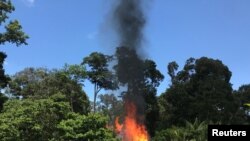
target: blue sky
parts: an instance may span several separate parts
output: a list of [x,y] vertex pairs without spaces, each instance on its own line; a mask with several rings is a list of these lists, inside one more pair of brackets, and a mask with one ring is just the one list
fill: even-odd
[[[165,75],[165,79],[158,90],[159,94],[165,91],[169,84],[170,80],[167,74],[167,64],[171,61],[175,61],[182,67],[186,60],[190,57],[198,58],[204,56],[222,60],[231,70],[233,75],[231,81],[235,90],[241,85],[250,83],[250,67],[249,63],[250,57],[250,0],[158,0],[151,0],[150,5],[147,5],[147,12],[148,22],[145,31],[145,35],[146,39],[144,44],[146,56],[156,62],[161,72]],[[7,44],[1,47],[1,51],[7,52],[8,57],[5,64],[5,69],[8,74],[13,74],[27,67],[37,67],[60,68],[66,63],[73,64],[79,64],[82,60],[82,58],[94,51],[98,51],[108,54],[112,53],[113,47],[116,46],[115,40],[112,36],[107,27],[107,17],[111,0],[13,0],[16,10],[10,17],[19,20],[25,31],[30,37],[28,46],[16,47],[13,45]],[[85,90],[88,94],[92,100],[93,87],[87,82]]]

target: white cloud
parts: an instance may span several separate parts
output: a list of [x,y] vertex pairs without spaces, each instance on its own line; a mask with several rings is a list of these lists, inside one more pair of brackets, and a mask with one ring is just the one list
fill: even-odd
[[36,0],[28,0],[26,1],[33,4],[35,1]]
[[37,0],[22,0],[24,3],[25,4],[30,7],[33,6],[34,6],[34,5],[36,1]]

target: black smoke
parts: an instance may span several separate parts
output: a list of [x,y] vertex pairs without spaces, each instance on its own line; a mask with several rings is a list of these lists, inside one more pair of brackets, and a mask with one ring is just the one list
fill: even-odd
[[112,20],[114,29],[118,36],[119,42],[119,46],[116,50],[117,65],[115,65],[115,68],[119,82],[127,87],[127,91],[125,91],[123,97],[126,102],[133,102],[137,108],[138,122],[142,123],[144,122],[145,108],[145,104],[143,96],[143,92],[145,88],[144,83],[145,79],[144,78],[144,61],[139,55],[139,47],[142,51],[141,47],[143,40],[143,30],[146,23],[146,19],[144,13],[143,6],[147,0],[115,0],[116,3],[112,15]]
[[143,9],[143,2],[147,1],[149,0],[116,0],[117,4],[116,2],[115,7],[113,13],[113,17],[114,27],[119,37],[120,43],[121,46],[125,46],[131,48],[132,50],[136,50],[136,48],[140,47],[141,43],[143,40],[143,30],[145,26],[146,22],[146,20]]

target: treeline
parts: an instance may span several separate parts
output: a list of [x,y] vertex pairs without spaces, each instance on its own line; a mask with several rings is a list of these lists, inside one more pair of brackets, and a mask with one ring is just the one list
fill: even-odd
[[[3,108],[0,115],[0,139],[4,141],[16,140],[14,141],[23,140],[42,140],[40,141],[49,140],[115,140],[113,133],[110,129],[106,128],[107,122],[107,118],[101,114],[95,114],[90,112],[90,102],[86,94],[82,89],[82,78],[85,74],[81,66],[71,65],[59,70],[49,70],[42,68],[27,68],[11,77],[5,92],[8,96],[8,100],[4,104]],[[3,94],[2,97],[7,98]]]
[[[59,70],[49,70],[42,68],[28,68],[12,76],[5,75],[4,62],[7,56],[4,52],[0,52],[0,123],[0,141],[44,141],[73,140],[77,141],[90,140],[116,140],[112,131],[106,127],[107,123],[106,117],[100,114],[90,113],[90,103],[85,93],[82,89],[82,80],[85,79],[85,71],[79,66],[71,65]],[[27,45],[27,40],[29,37],[22,31],[22,27],[17,20],[10,20],[9,16],[15,9],[10,0],[0,0],[0,24],[1,28],[0,37],[0,45],[4,45],[6,43],[11,43],[17,46],[23,45]]]
[[207,124],[224,124],[228,125],[233,124],[250,124],[250,110],[249,106],[250,100],[250,85],[243,85],[237,90],[233,90],[230,80],[232,74],[228,67],[220,61],[205,57],[202,57],[198,59],[191,58],[187,60],[183,68],[178,71],[178,65],[175,61],[168,64],[168,73],[171,79],[170,87],[162,94],[158,98],[158,104],[160,108],[159,113],[160,116],[157,128],[157,133],[155,139],[156,141],[161,140],[175,140],[179,141],[184,140],[188,140],[205,141],[207,137]]
[[[106,55],[98,52],[94,52],[84,58],[80,64],[67,64],[63,68],[50,70],[46,68],[27,68],[11,76],[5,74],[3,65],[4,61],[7,56],[4,52],[0,52],[0,139],[3,141],[19,141],[23,140],[52,141],[92,141],[96,140],[101,141],[119,140],[114,131],[114,121],[117,116],[124,115],[123,107],[126,90],[125,92],[119,91],[112,94],[112,91],[118,90],[131,80],[131,84],[136,84],[139,91],[145,101],[145,124],[152,140],[159,141],[163,141],[167,140],[172,141],[206,141],[206,129],[208,124],[250,124],[250,85],[243,85],[237,90],[233,90],[230,81],[232,73],[225,64],[219,60],[205,57],[188,59],[181,70],[176,62],[170,62],[167,67],[167,70],[171,80],[171,84],[167,86],[165,92],[157,96],[157,88],[163,80],[164,76],[157,68],[156,63],[152,60],[145,60],[137,59],[141,73],[139,79],[127,78],[134,75],[126,75],[127,73],[135,74],[138,68],[130,67],[123,69],[116,66],[110,67],[110,62],[117,62],[117,57],[121,62],[118,63],[127,63],[120,60],[126,60],[128,56],[132,58],[138,57],[133,51],[123,47],[118,47],[114,55]],[[14,11],[14,7],[9,0],[0,0],[0,20],[1,26],[5,24],[5,30],[0,35],[0,45],[7,43],[13,43],[18,46],[27,44],[28,37],[22,30],[22,28],[18,21],[8,21],[8,14]],[[93,95],[84,91],[84,84],[85,80],[89,80],[94,86],[94,101],[88,100],[88,95]],[[100,94],[101,90],[112,90],[105,94]],[[121,54],[121,52],[127,52],[128,54]]]
[[[60,69],[49,70],[45,68],[27,68],[9,77],[7,83],[2,88],[1,101],[0,126],[0,138],[7,141],[10,140],[117,140],[113,128],[115,117],[119,116],[123,114],[123,94],[118,95],[111,93],[97,95],[101,89],[112,90],[117,89],[119,83],[115,77],[114,72],[103,68],[108,68],[108,60],[112,61],[111,56],[107,56],[101,53],[94,52],[83,59],[83,63],[78,65],[66,65]],[[188,59],[182,70],[178,69],[178,65],[175,61],[168,64],[168,73],[171,79],[171,83],[164,93],[159,96],[156,95],[156,88],[162,80],[163,76],[156,68],[156,64],[151,60],[145,60],[145,85],[145,103],[145,123],[150,134],[153,140],[192,140],[202,141],[206,140],[206,129],[207,124],[250,124],[249,108],[250,98],[250,85],[243,85],[237,90],[233,90],[230,81],[231,73],[227,66],[220,61],[205,57],[196,59],[192,58]],[[84,91],[84,81],[87,79],[92,80],[95,89],[95,94],[100,100],[90,102],[87,95]],[[92,65],[88,64],[92,61]]]

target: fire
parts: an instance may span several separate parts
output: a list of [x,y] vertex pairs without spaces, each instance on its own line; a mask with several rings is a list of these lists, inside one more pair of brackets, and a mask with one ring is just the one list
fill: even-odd
[[120,133],[122,129],[123,125],[119,123],[119,117],[116,117],[115,122],[115,129],[117,133]]
[[125,141],[149,141],[149,139],[147,131],[144,125],[143,124],[139,124],[136,120],[136,108],[134,104],[132,103],[127,103],[126,106],[127,114],[125,118],[124,123],[122,124],[119,123],[119,117],[116,118],[115,123],[116,132],[120,134],[122,136],[122,140]]

